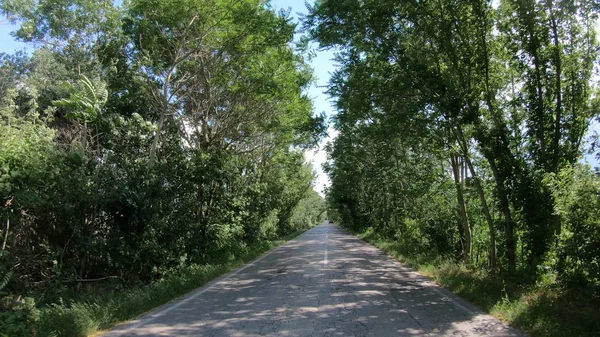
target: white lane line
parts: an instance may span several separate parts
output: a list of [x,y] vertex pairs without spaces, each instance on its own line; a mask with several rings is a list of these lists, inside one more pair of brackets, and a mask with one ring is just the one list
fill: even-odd
[[114,331],[114,335],[109,332],[106,335],[113,336],[122,336],[132,330],[140,327],[143,325],[147,324],[177,308],[187,303],[215,287],[219,282],[225,281],[246,269],[254,265],[273,253],[283,248],[289,244],[299,239],[312,230],[309,230],[292,240],[268,252],[251,263],[246,265],[241,268],[234,271],[223,277],[211,282],[202,289],[193,294],[188,297],[181,300],[175,304],[164,309],[156,313],[151,315],[146,319],[142,320],[123,331]]
[[324,261],[323,264],[326,265],[328,264],[328,250],[327,246],[328,234],[326,234],[325,249]]

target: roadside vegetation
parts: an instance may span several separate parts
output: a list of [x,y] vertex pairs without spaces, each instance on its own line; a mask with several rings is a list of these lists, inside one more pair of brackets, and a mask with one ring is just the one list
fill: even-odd
[[27,53],[0,54],[0,336],[81,336],[130,318],[181,295],[273,247],[279,239],[320,222],[325,214],[324,200],[312,189],[314,175],[303,152],[317,144],[326,129],[323,117],[315,114],[305,91],[313,80],[306,44],[293,41],[295,27],[283,12],[277,13],[260,0],[137,0],[118,2],[110,0],[20,1],[0,1],[1,14],[15,25],[14,38],[30,44]]
[[325,168],[332,182],[327,194],[328,210],[345,226],[436,279],[445,286],[496,315],[537,336],[598,336],[600,309],[600,179],[597,169],[583,163],[584,156],[598,158],[597,138],[592,127],[598,122],[599,110],[597,68],[599,47],[596,36],[598,6],[594,1],[482,0],[395,1],[391,0],[316,1],[304,23],[307,32],[325,48],[337,48],[339,67],[331,78],[329,93],[336,102],[337,113],[332,122],[340,134],[328,148],[329,161]]

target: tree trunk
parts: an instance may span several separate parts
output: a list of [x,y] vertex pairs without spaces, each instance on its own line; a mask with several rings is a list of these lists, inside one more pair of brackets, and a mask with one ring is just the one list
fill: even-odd
[[[501,208],[505,219],[507,242],[508,268],[511,273],[515,270],[515,250],[513,226],[508,197],[504,185],[504,180],[496,166],[494,159],[491,155],[484,150],[484,155],[489,163],[494,175]],[[492,117],[493,122],[496,128],[499,128],[504,131],[502,127],[501,115],[496,112],[494,101],[495,94],[490,83],[490,58],[488,53],[487,36],[487,14],[483,15],[484,28],[481,33],[481,44],[483,49],[484,84],[485,86],[484,99]],[[490,230],[490,246],[495,245],[495,236],[493,223],[490,216],[488,219],[489,213],[489,209],[486,216]],[[483,204],[487,205],[484,201],[486,200],[480,185],[477,191],[483,199]],[[510,151],[508,144],[503,135],[502,140],[503,145],[507,146],[506,151]],[[495,254],[490,254],[490,258],[493,256],[495,260]]]
[[196,211],[196,220],[200,227],[200,243],[199,241],[201,258],[203,263],[205,262],[207,250],[206,248],[207,238],[207,225],[204,206],[206,197],[205,196],[205,189],[203,183],[199,183],[197,194],[197,203],[198,203]]
[[493,274],[496,269],[496,247],[495,228],[493,220],[490,213],[488,205],[482,185],[482,184],[473,166],[463,132],[459,124],[457,129],[460,143],[464,158],[473,180],[481,203],[484,215],[488,224],[490,245],[489,248],[489,267]]
[[10,219],[8,215],[7,215],[5,231],[5,233],[1,250],[5,250],[8,239],[9,232],[10,226]]
[[516,268],[515,247],[514,230],[507,192],[504,185],[504,180],[497,167],[493,158],[487,158],[495,179],[498,196],[500,203],[500,207],[505,219],[506,244],[508,263],[508,272],[513,274]]
[[468,218],[468,215],[464,198],[463,190],[462,185],[460,178],[460,170],[459,163],[457,155],[451,154],[451,162],[455,184],[457,192],[457,199],[459,210],[461,226],[459,227],[461,236],[462,251],[461,253],[463,260],[469,263],[470,261],[472,249],[471,231]]
[[162,129],[166,117],[165,113],[161,113],[155,136],[152,143],[150,151],[149,162],[149,166],[153,168],[155,161],[157,148],[159,140],[159,136]]
[[164,123],[169,111],[169,87],[171,83],[171,79],[174,72],[179,61],[176,61],[175,65],[171,68],[166,77],[165,82],[162,89],[162,103],[161,112],[159,117],[159,121],[155,136],[151,146],[149,160],[149,166],[153,168],[155,161],[157,148],[159,141],[160,134],[162,130]]
[[[555,121],[553,139],[553,147],[552,172],[558,172],[559,159],[561,155],[560,146],[562,107],[562,85],[561,81],[562,73],[562,62],[560,52],[559,40],[557,24],[552,5],[552,0],[547,2],[548,4],[551,23],[551,27],[553,36],[554,52],[554,61],[556,73],[555,89],[556,93]],[[561,234],[561,220],[559,215],[554,215],[555,233],[557,236]]]

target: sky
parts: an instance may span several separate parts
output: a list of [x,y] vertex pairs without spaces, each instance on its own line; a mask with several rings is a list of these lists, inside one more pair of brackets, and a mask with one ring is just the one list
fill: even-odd
[[[313,68],[316,79],[316,83],[309,88],[308,93],[309,97],[313,100],[314,111],[318,114],[324,112],[328,118],[332,116],[334,112],[333,103],[325,91],[330,79],[330,74],[335,70],[334,55],[334,51],[330,50],[320,50],[318,44],[315,44],[311,47],[315,50],[316,55],[311,64]],[[325,145],[336,137],[338,132],[329,126],[327,137],[320,142],[319,147],[306,153],[306,158],[312,165],[317,176],[313,188],[322,195],[324,188],[330,185],[330,181],[327,175],[323,172],[322,165],[326,160]],[[307,14],[307,10],[303,0],[271,0],[272,6],[277,10],[283,9],[290,10],[290,15],[297,24],[301,14]],[[298,37],[303,34],[299,32],[295,35]],[[301,29],[300,24],[296,28]]]
[[[328,118],[333,114],[334,109],[332,103],[324,92],[329,81],[330,75],[334,70],[335,66],[333,60],[334,55],[333,51],[322,50],[318,50],[318,45],[313,45],[316,55],[311,64],[314,70],[316,81],[308,90],[308,95],[312,99],[315,114],[325,113]],[[312,164],[314,170],[317,176],[313,188],[322,195],[325,187],[331,185],[327,175],[323,172],[322,165],[326,160],[326,154],[324,150],[325,144],[337,136],[337,132],[329,127],[327,138],[323,139],[317,148],[306,152],[307,161]],[[10,36],[10,32],[16,29],[4,18],[0,18],[0,53],[12,54],[16,51],[22,50],[33,51],[33,47],[16,41]],[[307,14],[307,9],[303,0],[272,0],[271,3],[274,9],[278,11],[281,9],[290,10],[290,15],[296,23],[299,21],[299,14]],[[300,32],[295,37],[301,37]]]
[[6,18],[0,16],[0,53],[12,54],[17,51],[27,49],[32,50],[31,46],[28,49],[26,44],[15,41],[10,35],[11,31],[15,30],[15,26],[11,25]]

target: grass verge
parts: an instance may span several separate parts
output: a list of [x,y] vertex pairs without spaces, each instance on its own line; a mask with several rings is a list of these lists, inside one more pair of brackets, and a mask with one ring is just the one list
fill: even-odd
[[39,317],[35,325],[36,336],[79,337],[98,336],[99,332],[107,330],[119,323],[133,319],[144,313],[189,293],[207,283],[257,258],[266,252],[277,247],[299,235],[308,229],[304,229],[295,232],[285,237],[275,241],[263,243],[253,247],[245,254],[226,264],[212,265],[199,265],[191,266],[163,280],[138,288],[117,292],[83,302],[59,303],[40,309]]
[[429,258],[425,256],[412,256],[404,254],[401,246],[396,242],[381,237],[368,230],[362,233],[354,233],[361,239],[373,245],[422,274],[432,278],[442,286],[500,319],[528,333],[533,337],[565,337],[569,336],[586,337],[600,337],[600,300],[582,290],[577,291],[562,289],[556,284],[541,284],[526,286],[484,273],[471,270],[465,266],[446,260]]

